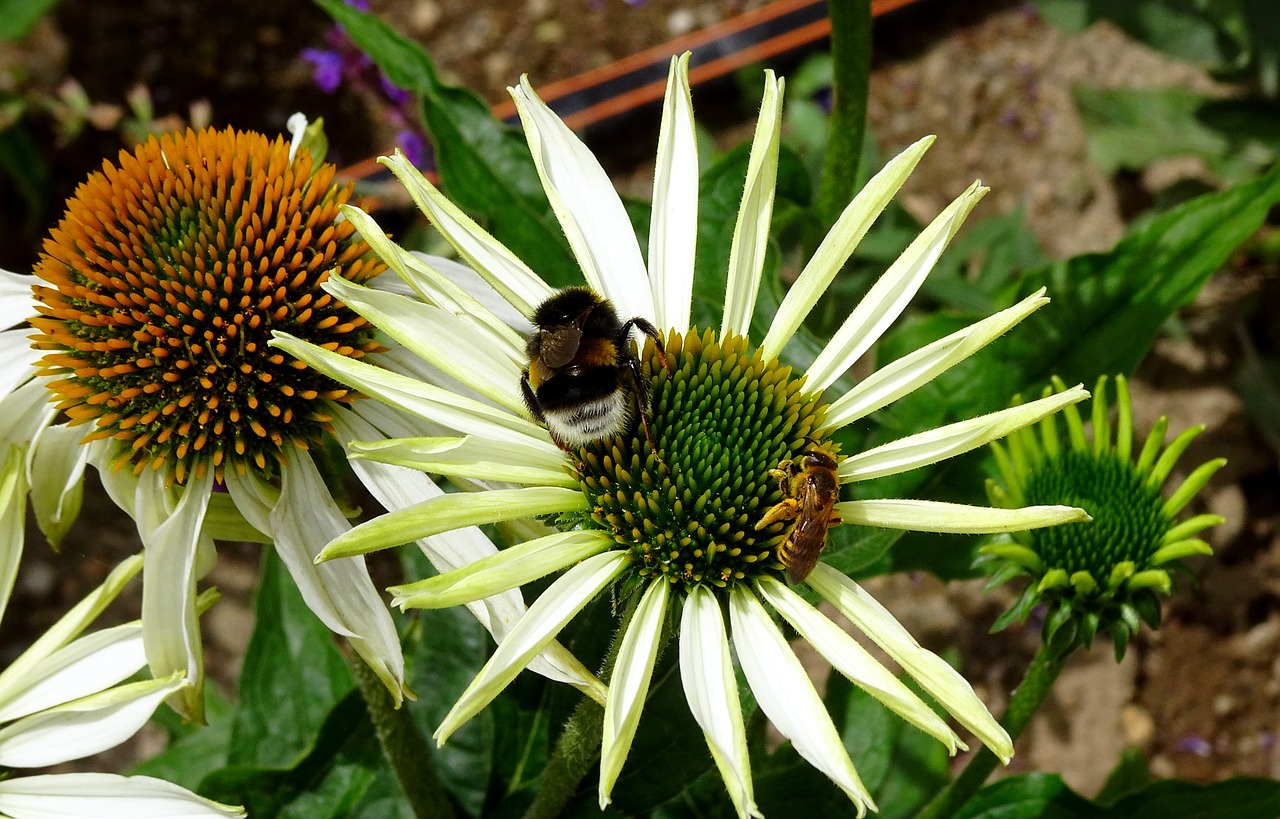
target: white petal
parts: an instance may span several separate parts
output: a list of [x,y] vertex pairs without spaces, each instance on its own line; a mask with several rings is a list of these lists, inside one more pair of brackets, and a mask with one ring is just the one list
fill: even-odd
[[[13,444],[24,445],[34,440],[44,428],[52,423],[58,411],[50,401],[50,393],[46,385],[46,379],[27,379],[0,400],[0,441]],[[0,358],[5,352],[0,350]]]
[[118,595],[124,586],[143,568],[142,555],[134,555],[124,560],[112,570],[103,583],[78,603],[51,627],[43,632],[30,647],[0,673],[0,702],[8,702],[23,692],[33,683],[39,667],[52,655],[82,632]]
[[766,360],[777,356],[827,289],[873,223],[903,185],[936,137],[928,136],[917,141],[884,166],[849,203],[788,291],[761,346]]
[[213,471],[208,469],[203,477],[189,476],[187,484],[177,488],[180,497],[172,508],[165,484],[169,478],[161,471],[148,469],[140,476],[135,499],[136,522],[144,547],[144,579],[141,609],[146,656],[153,676],[161,679],[176,671],[185,674],[189,684],[171,704],[185,716],[196,722],[203,722],[203,652],[195,602],[198,574],[198,543],[213,484]]
[[72,701],[109,688],[137,673],[146,664],[140,621],[95,632],[73,641],[34,666],[24,678],[25,687],[0,706],[0,723]]
[[843,502],[836,504],[835,510],[845,523],[922,532],[984,534],[1015,531],[1091,520],[1085,511],[1074,507],[1051,505],[1006,509],[941,502],[905,499],[881,499]]
[[0,729],[0,766],[29,768],[43,767],[85,757],[114,747],[134,735],[166,697],[183,689],[187,683],[180,671],[164,679],[148,680],[111,689],[22,718]]
[[570,530],[524,542],[477,560],[464,567],[413,583],[388,588],[395,598],[391,604],[404,608],[446,608],[478,600],[528,583],[577,563],[616,545],[612,538],[602,533],[586,530]]
[[90,450],[81,443],[84,433],[83,429],[58,425],[44,427],[36,437],[31,448],[28,470],[32,505],[38,525],[52,545],[57,547],[79,514],[83,492],[83,476]]
[[885,406],[921,386],[981,349],[1049,301],[1044,295],[1045,289],[1041,288],[1015,305],[934,342],[879,369],[832,403],[828,409],[826,423],[832,428],[840,428]]
[[31,345],[30,337],[33,328],[24,324],[16,329],[0,331],[0,398],[6,397],[19,386],[28,381],[36,375],[35,365],[46,352],[34,350]]
[[319,559],[324,561],[376,551],[466,526],[481,525],[519,518],[586,510],[587,502],[581,491],[562,487],[529,487],[518,489],[454,493],[435,497],[406,508],[400,508],[357,526],[332,540],[320,553]]
[[874,658],[855,640],[827,617],[778,580],[765,576],[756,583],[758,591],[835,669],[904,719],[943,743],[953,756],[961,744],[958,738],[932,709]]
[[556,292],[508,250],[459,209],[417,171],[403,155],[398,152],[394,157],[383,157],[379,161],[399,179],[415,202],[468,265],[475,270],[510,303],[526,316],[531,315],[536,307]]
[[830,778],[854,803],[859,817],[864,816],[867,809],[875,810],[874,802],[857,775],[840,736],[820,698],[800,663],[758,600],[744,587],[737,585],[730,594],[730,611],[734,646],[744,673],[761,709],[783,736],[788,737],[801,757]]
[[[509,336],[516,347],[518,353],[522,354],[525,337],[533,330],[533,326],[525,315],[509,302],[475,270],[454,260],[426,254],[419,251],[410,251],[406,260],[407,272],[415,281],[428,278],[439,288],[444,286],[438,281],[442,278],[452,283],[472,301],[465,301],[450,291],[449,296],[463,305],[469,305],[473,302],[489,313],[498,326],[510,331]],[[467,312],[480,316],[487,325],[491,320],[474,307],[467,306]],[[432,291],[433,300],[441,298],[441,294]],[[440,301],[441,305],[449,309],[453,309],[446,301]]]
[[648,276],[630,220],[611,181],[594,156],[569,128],[537,97],[525,76],[518,87],[508,89],[519,113],[532,156],[550,203],[589,284],[613,302],[621,317],[639,316],[652,321],[656,318]]
[[0,782],[0,812],[15,819],[134,819],[241,819],[246,816],[243,809],[212,802],[167,781],[143,776],[128,777],[102,773],[73,773],[14,778]]
[[871,347],[904,310],[965,218],[987,190],[976,183],[955,200],[920,234],[869,291],[811,365],[807,374],[806,389],[823,390],[838,378]]
[[935,463],[985,445],[1089,397],[1089,392],[1078,385],[1071,389],[1034,401],[909,436],[854,455],[840,464],[838,473],[842,482],[861,481],[894,474]]
[[331,276],[325,284],[325,289],[417,355],[480,394],[514,412],[523,412],[524,404],[519,390],[520,370],[512,365],[511,357],[494,353],[498,349],[488,340],[479,339],[476,328],[453,314],[438,307],[398,295],[365,287]]
[[736,221],[728,265],[727,290],[720,336],[732,333],[747,336],[761,279],[768,243],[776,181],[781,122],[781,102],[784,83],[770,70],[766,70],[764,95],[749,158],[743,196]]
[[700,726],[739,817],[761,817],[754,801],[750,762],[737,686],[722,614],[716,596],[702,584],[692,589],[683,607],[680,636],[680,658],[681,680],[690,710]]
[[0,448],[0,618],[4,614],[13,589],[25,542],[26,483],[24,458],[20,448],[10,446]]
[[658,143],[653,190],[648,260],[657,313],[656,325],[659,329],[674,328],[682,330],[690,326],[690,317],[697,229],[699,171],[696,138],[688,75],[689,51],[671,60],[665,95]]
[[[33,275],[16,273],[0,268],[0,327],[9,327],[26,321],[37,314],[32,286],[44,283]],[[31,333],[30,329],[24,329],[23,333]]]
[[649,583],[622,638],[617,655],[605,707],[598,793],[601,810],[609,804],[611,790],[620,774],[635,736],[647,696],[660,643],[665,618],[669,584],[661,578]]
[[545,430],[528,420],[482,403],[393,372],[328,351],[278,331],[270,344],[284,350],[321,372],[401,410],[418,415],[462,433],[497,439],[519,435],[550,448],[554,448]]
[[435,734],[438,743],[443,744],[453,732],[492,701],[570,620],[625,569],[627,557],[623,551],[613,551],[591,557],[567,572],[544,591],[502,642],[442,722]]
[[562,454],[551,454],[544,449],[525,446],[521,441],[497,441],[468,436],[461,438],[437,437],[406,438],[369,442],[352,442],[349,447],[353,457],[413,468],[423,472],[513,483],[552,486],[577,487],[579,482],[566,471],[567,462]]
[[962,676],[938,656],[922,648],[899,622],[877,601],[857,584],[833,568],[819,563],[807,579],[808,584],[894,660],[931,696],[1006,763],[1012,755],[1013,749],[1009,736],[991,715]]

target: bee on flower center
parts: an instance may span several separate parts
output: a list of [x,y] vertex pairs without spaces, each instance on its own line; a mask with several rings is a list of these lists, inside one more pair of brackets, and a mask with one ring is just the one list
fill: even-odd
[[843,522],[833,509],[839,498],[839,490],[836,460],[827,453],[815,449],[807,451],[799,461],[784,460],[769,474],[778,480],[783,497],[782,501],[769,509],[755,526],[758,531],[780,521],[796,521],[779,550],[779,558],[786,570],[788,582],[793,585],[800,583],[811,573],[826,543],[828,529]]
[[587,287],[572,287],[559,291],[537,307],[531,319],[535,329],[525,345],[529,363],[522,376],[522,393],[530,414],[547,428],[553,441],[565,451],[626,431],[632,419],[630,392],[634,396],[645,437],[653,449],[647,384],[630,338],[633,329],[637,329],[654,341],[662,366],[667,367],[664,345],[654,325],[639,316],[621,321],[611,302]]

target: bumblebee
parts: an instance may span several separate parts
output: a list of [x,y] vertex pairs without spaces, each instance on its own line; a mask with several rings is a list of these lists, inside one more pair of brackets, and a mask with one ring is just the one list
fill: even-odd
[[827,453],[815,449],[807,451],[799,461],[784,460],[769,474],[778,480],[783,497],[782,501],[769,509],[755,527],[758,531],[778,521],[795,521],[794,526],[778,550],[780,559],[786,570],[788,582],[793,585],[802,582],[812,571],[826,542],[828,529],[843,522],[833,509],[839,498],[839,490],[836,460]]
[[654,325],[638,316],[621,321],[611,302],[587,287],[570,287],[558,292],[537,307],[531,319],[535,328],[525,345],[529,363],[522,375],[522,394],[531,415],[546,427],[555,444],[567,451],[626,430],[632,419],[630,392],[634,394],[645,437],[652,449],[653,441],[650,428],[648,387],[629,336],[635,328],[654,341],[662,367],[668,367],[664,346]]

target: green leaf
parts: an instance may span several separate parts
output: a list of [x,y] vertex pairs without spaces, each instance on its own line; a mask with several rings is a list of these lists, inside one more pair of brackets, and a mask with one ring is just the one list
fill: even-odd
[[311,747],[315,735],[332,707],[353,687],[350,672],[336,646],[332,632],[309,610],[296,586],[272,548],[264,550],[260,582],[255,603],[255,628],[249,643],[239,681],[239,710],[233,722],[229,763],[278,768],[289,767]]
[[57,0],[0,0],[0,40],[9,41],[18,40],[25,36],[40,18],[56,5]]
[[1110,819],[1164,819],[1171,816],[1180,819],[1220,819],[1228,816],[1232,819],[1273,819],[1280,814],[1280,782],[1269,779],[1238,778],[1207,785],[1175,780],[1161,781],[1116,802],[1104,815]]
[[1120,798],[1139,791],[1150,784],[1151,778],[1144,753],[1135,748],[1130,748],[1122,752],[1120,760],[1111,772],[1094,801],[1105,806],[1112,804]]
[[1057,775],[1039,774],[1028,774],[1005,778],[979,791],[964,807],[956,819],[1098,819],[1103,813],[1070,789]]
[[129,774],[150,776],[161,778],[195,791],[205,777],[227,764],[233,718],[230,704],[217,693],[216,686],[206,686],[206,717],[209,723],[202,728],[184,721],[169,709],[160,709],[153,718],[153,723],[161,723],[170,735],[170,745],[165,750],[134,767]]
[[486,103],[472,91],[443,84],[429,55],[418,44],[396,33],[387,24],[338,0],[314,0],[344,28],[352,41],[378,65],[392,83],[421,96],[424,123],[434,146],[442,186],[453,201],[483,223],[489,231],[555,288],[581,282],[579,268],[551,210],[526,143],[518,131],[495,121]]

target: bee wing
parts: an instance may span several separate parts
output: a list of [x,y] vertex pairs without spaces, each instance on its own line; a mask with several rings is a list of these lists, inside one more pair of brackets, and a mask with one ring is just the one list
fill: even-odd
[[550,368],[559,368],[568,365],[577,353],[582,339],[582,332],[580,328],[572,324],[542,330],[539,355]]

